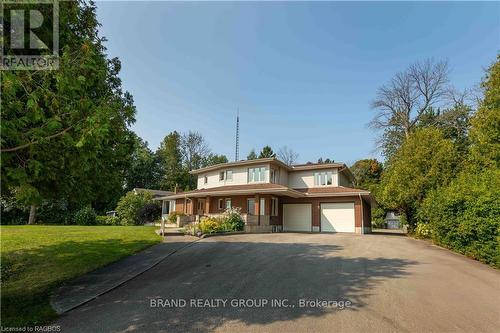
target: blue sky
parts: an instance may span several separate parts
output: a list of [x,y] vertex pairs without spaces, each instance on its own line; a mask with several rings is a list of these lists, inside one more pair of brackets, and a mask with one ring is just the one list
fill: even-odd
[[299,162],[316,161],[319,156],[350,163],[362,158],[380,157],[375,148],[376,133],[366,126],[374,113],[369,104],[380,86],[411,63],[428,58],[448,59],[451,69],[451,81],[458,89],[478,85],[486,67],[494,61],[500,45],[500,3],[430,2],[420,3],[384,2],[323,2],[309,3],[301,2],[247,3],[225,2],[212,3],[190,2],[98,2],[98,18],[102,25],[101,34],[106,37],[109,56],[121,58],[123,87],[132,93],[137,107],[137,121],[133,128],[155,150],[166,134],[174,130],[182,132],[195,129],[204,135],[215,153],[226,154],[231,161],[234,157],[235,118],[238,107],[240,112],[240,158],[244,158],[250,150],[269,144],[276,150],[284,144],[299,152]]

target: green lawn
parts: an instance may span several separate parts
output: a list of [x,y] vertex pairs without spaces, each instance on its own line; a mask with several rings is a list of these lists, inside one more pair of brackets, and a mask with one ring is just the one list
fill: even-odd
[[32,325],[45,322],[57,316],[49,304],[50,293],[63,282],[127,256],[156,243],[160,242],[161,238],[154,232],[155,227],[127,226],[1,226],[1,243],[0,247],[1,259],[1,298],[2,326],[19,326]]

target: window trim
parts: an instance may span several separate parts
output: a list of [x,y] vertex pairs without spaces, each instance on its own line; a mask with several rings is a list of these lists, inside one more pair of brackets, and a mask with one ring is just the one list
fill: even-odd
[[[247,169],[247,183],[258,183],[267,182],[267,169],[269,169],[265,166],[261,166],[263,167],[252,167]],[[257,181],[255,176],[258,174],[259,176],[259,181],[258,179]],[[256,170],[258,170],[258,173],[256,173]]]
[[314,172],[313,176],[314,180],[314,186],[318,187],[329,186],[333,186],[333,172],[331,171],[317,171],[319,172]]

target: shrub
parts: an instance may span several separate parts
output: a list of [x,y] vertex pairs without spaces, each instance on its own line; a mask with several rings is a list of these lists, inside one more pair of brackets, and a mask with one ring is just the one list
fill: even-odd
[[414,234],[416,238],[426,239],[430,238],[432,234],[432,230],[428,223],[417,223],[417,225],[414,231]]
[[384,209],[380,207],[379,207],[372,209],[372,228],[385,228],[385,214],[386,214]]
[[147,204],[140,208],[139,212],[138,213],[138,224],[143,225],[146,223],[150,223],[161,217],[161,213],[162,211],[161,207],[157,201],[156,202],[152,202]]
[[138,192],[136,195],[132,190],[120,199],[117,205],[116,209],[117,213],[122,225],[136,225],[140,224],[139,216],[139,212],[143,206],[147,204],[152,202],[152,194],[148,192]]
[[225,220],[223,218],[209,217],[202,217],[201,221],[200,221],[198,226],[202,233],[205,234],[209,234],[224,231],[224,224]]
[[419,217],[420,221],[427,221],[432,229],[432,239],[438,244],[484,262],[500,268],[500,170],[470,171],[461,173],[449,186],[433,191],[424,201]]
[[235,208],[230,208],[226,210],[224,214],[225,222],[227,226],[226,230],[231,231],[240,231],[244,230],[244,226],[245,224],[243,219],[241,215],[241,209],[237,207]]
[[175,212],[175,211],[171,213],[168,216],[168,222],[171,223],[176,223],[177,221],[177,216],[185,216],[185,214],[179,212]]
[[120,225],[120,220],[118,217],[114,216],[97,216],[96,218],[98,226],[99,225]]
[[184,234],[195,236],[197,236],[199,231],[201,234],[198,224],[194,223],[189,223],[185,225],[183,230]]
[[76,212],[76,213],[74,217],[74,224],[79,225],[96,225],[97,221],[96,218],[96,214],[93,208],[91,207],[85,207]]

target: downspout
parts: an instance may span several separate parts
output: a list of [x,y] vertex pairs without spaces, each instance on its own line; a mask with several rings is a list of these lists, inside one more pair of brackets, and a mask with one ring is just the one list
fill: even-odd
[[361,208],[361,234],[364,234],[364,217],[363,200],[361,194],[359,193],[360,204]]

